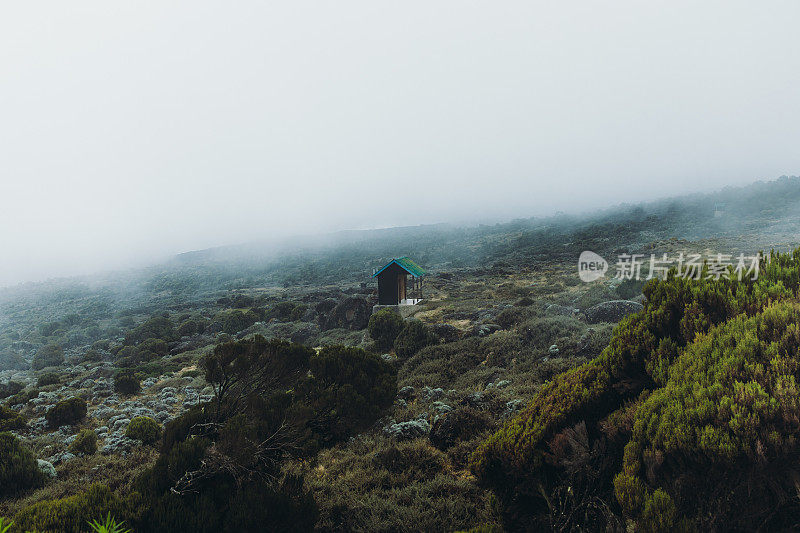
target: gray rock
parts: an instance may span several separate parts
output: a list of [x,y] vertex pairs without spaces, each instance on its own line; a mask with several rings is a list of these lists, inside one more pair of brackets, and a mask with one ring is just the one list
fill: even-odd
[[559,349],[557,345],[555,344],[554,344],[549,347],[548,352],[553,355],[557,354],[559,353]]
[[576,314],[579,310],[575,308],[571,307],[564,306],[556,304],[550,304],[545,308],[545,312],[550,315],[572,316]]
[[598,304],[584,311],[586,321],[590,323],[607,322],[617,322],[627,315],[633,313],[639,312],[643,309],[643,305],[639,303],[627,300],[613,300]]
[[508,380],[500,380],[502,381],[498,381],[495,385],[495,388],[504,388],[510,385],[512,383]]

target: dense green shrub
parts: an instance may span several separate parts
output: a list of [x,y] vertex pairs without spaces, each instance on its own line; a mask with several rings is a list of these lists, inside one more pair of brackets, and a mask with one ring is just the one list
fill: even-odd
[[40,370],[47,367],[63,365],[64,359],[64,349],[58,344],[52,343],[48,343],[37,351],[32,361],[32,370]]
[[84,419],[87,413],[87,405],[84,399],[74,397],[69,399],[58,402],[46,412],[45,417],[49,427],[54,429],[61,426],[74,424]]
[[160,339],[166,341],[175,340],[176,336],[174,325],[168,316],[162,315],[152,317],[130,331],[125,336],[125,344],[130,345],[134,345],[142,342],[148,339]]
[[76,436],[75,440],[70,444],[69,451],[75,454],[92,455],[97,452],[97,436],[95,432],[89,429],[82,429]]
[[131,439],[140,441],[145,444],[153,444],[158,441],[161,435],[161,427],[156,421],[149,417],[143,416],[133,418],[126,429],[125,436]]
[[18,413],[4,406],[0,405],[0,432],[14,430],[19,430],[27,427],[27,423],[24,417]]
[[304,486],[302,478],[282,472],[285,456],[310,456],[320,447],[335,443],[372,424],[393,401],[396,390],[396,375],[393,367],[378,357],[356,348],[326,347],[318,353],[302,345],[256,336],[220,344],[200,362],[207,380],[215,389],[215,401],[189,410],[166,426],[159,457],[154,466],[138,477],[134,485],[143,498],[145,511],[139,522],[150,531],[196,530],[200,531],[311,530],[318,512],[313,497]]
[[96,484],[91,486],[84,492],[61,499],[41,501],[25,508],[18,512],[14,517],[15,526],[21,531],[57,531],[63,533],[81,533],[87,530],[87,525],[91,520],[103,518],[110,513],[116,517],[128,517],[132,512],[130,502],[118,496],[107,487],[103,485]]
[[54,372],[49,372],[41,374],[37,378],[37,387],[43,387],[60,383],[61,379],[59,374]]
[[233,309],[221,311],[215,315],[211,323],[212,331],[221,331],[228,334],[233,335],[246,329],[262,318],[255,310],[249,309],[244,311],[240,309]]
[[14,381],[10,381],[0,385],[0,399],[4,399],[19,393],[26,387],[22,384]]
[[368,329],[370,336],[376,343],[378,349],[386,351],[390,350],[394,345],[395,340],[403,328],[405,324],[401,316],[392,308],[383,308],[371,315],[368,324]]
[[22,491],[37,487],[43,484],[46,478],[39,468],[36,459],[28,448],[24,446],[18,438],[8,432],[0,433],[0,497],[13,497]]
[[437,343],[438,339],[422,321],[416,319],[412,319],[408,321],[395,340],[394,347],[396,353],[398,357],[405,358],[411,357],[423,348]]
[[114,390],[121,395],[131,395],[139,393],[141,389],[140,381],[132,372],[127,371],[125,372],[121,372],[116,375],[114,379]]
[[326,445],[337,442],[366,427],[377,419],[394,401],[397,390],[396,372],[391,365],[379,357],[358,348],[339,346],[323,347],[323,349],[309,359],[310,377],[299,384],[297,390],[306,397],[302,400],[314,413],[311,428],[320,443]]
[[[615,496],[623,511],[642,530],[660,531],[687,527],[746,530],[787,528],[799,510],[795,502],[782,496],[793,492],[794,479],[784,466],[797,458],[800,420],[796,380],[800,366],[800,308],[794,298],[800,284],[800,249],[788,255],[776,255],[762,262],[758,279],[689,280],[672,276],[666,281],[652,280],[645,286],[645,311],[624,318],[614,330],[609,346],[596,359],[562,374],[542,388],[522,412],[481,445],[470,462],[480,482],[492,488],[502,504],[507,527],[514,529],[524,523],[544,523],[555,494],[562,494],[564,479],[573,479],[576,450],[584,450],[580,471],[594,476],[601,499]],[[584,423],[588,429],[580,440],[571,428]],[[748,501],[747,513],[742,513],[741,501]],[[594,458],[594,449],[605,450]]]
[[197,317],[184,320],[177,329],[177,334],[182,337],[185,336],[191,336],[201,334],[203,333],[208,325],[208,321],[201,317]]

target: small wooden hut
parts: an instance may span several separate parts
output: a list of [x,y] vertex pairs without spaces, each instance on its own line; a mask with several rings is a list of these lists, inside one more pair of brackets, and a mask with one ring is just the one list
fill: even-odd
[[[378,280],[378,305],[414,305],[422,299],[422,282],[425,271],[417,264],[406,256],[394,259],[375,272],[372,277]],[[411,287],[408,286],[408,276],[411,276]]]

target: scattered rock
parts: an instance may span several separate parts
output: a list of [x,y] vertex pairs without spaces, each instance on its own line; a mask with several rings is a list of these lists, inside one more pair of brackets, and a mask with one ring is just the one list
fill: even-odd
[[557,345],[555,344],[554,344],[550,346],[548,350],[549,354],[554,355],[559,353],[559,349]]

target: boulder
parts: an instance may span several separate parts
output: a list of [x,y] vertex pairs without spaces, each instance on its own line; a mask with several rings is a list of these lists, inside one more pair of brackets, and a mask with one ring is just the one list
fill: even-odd
[[328,312],[320,315],[321,326],[323,330],[338,328],[353,330],[360,330],[366,328],[372,312],[372,306],[366,299],[356,296],[351,296],[341,302]]
[[590,323],[607,322],[617,322],[627,315],[633,313],[639,312],[643,309],[643,305],[639,303],[627,300],[613,300],[600,303],[584,311],[586,321]]

